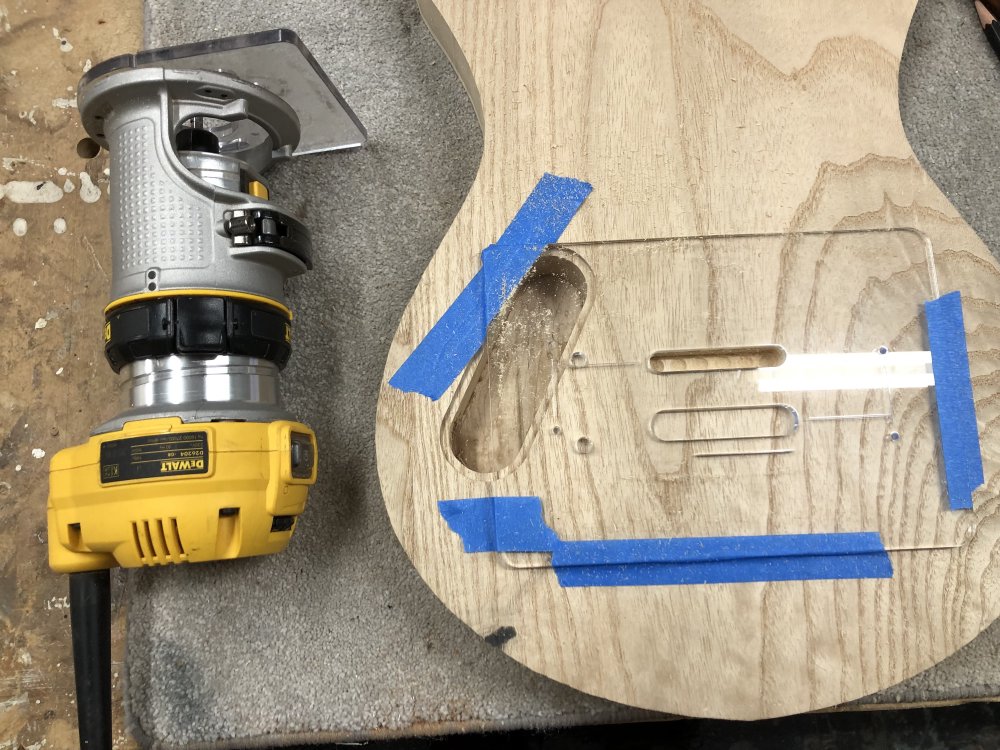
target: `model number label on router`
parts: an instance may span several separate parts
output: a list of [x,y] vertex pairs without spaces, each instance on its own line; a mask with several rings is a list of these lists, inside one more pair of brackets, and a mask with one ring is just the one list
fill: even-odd
[[100,470],[102,483],[194,474],[206,474],[209,468],[207,432],[188,432],[154,435],[110,441],[102,443],[100,453]]

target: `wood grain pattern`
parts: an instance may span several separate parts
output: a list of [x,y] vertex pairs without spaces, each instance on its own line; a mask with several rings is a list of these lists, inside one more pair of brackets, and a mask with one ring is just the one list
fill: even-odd
[[[470,91],[486,135],[478,179],[405,311],[385,368],[387,381],[478,269],[480,250],[495,241],[544,171],[586,180],[595,188],[576,218],[492,324],[485,348],[437,403],[383,384],[378,407],[377,440],[380,478],[392,525],[415,566],[441,600],[479,634],[516,627],[504,651],[530,668],[587,692],[642,707],[690,715],[753,719],[831,706],[887,687],[934,664],[974,637],[1000,613],[996,566],[998,461],[1000,285],[997,263],[919,166],[904,136],[897,103],[897,70],[914,0],[877,3],[655,2],[468,3],[445,0],[421,5],[425,17]],[[659,587],[561,589],[550,569],[525,569],[511,556],[466,553],[435,507],[440,499],[517,494],[541,496],[549,524],[565,539],[878,530],[892,555],[893,579]],[[790,353],[926,350],[921,303],[938,292],[961,290],[987,483],[975,494],[975,512],[947,511],[940,474],[933,394],[924,390],[760,393],[757,370],[650,373],[647,358],[656,350],[782,346]],[[777,411],[769,421],[774,438],[693,443],[686,439],[709,423],[685,410],[787,402],[795,405],[802,427],[789,438]],[[761,429],[760,418],[743,411],[720,417],[735,435]],[[682,421],[648,426],[660,409],[682,410]],[[705,452],[748,452],[764,444],[767,455],[697,456]],[[891,416],[859,420],[812,420],[857,414]],[[663,442],[661,430],[681,430],[681,442]]]

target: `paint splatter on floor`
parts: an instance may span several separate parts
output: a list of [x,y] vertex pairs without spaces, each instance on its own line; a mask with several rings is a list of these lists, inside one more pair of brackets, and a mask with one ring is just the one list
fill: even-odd
[[48,180],[41,181],[35,180],[15,180],[5,183],[0,183],[0,197],[13,203],[23,204],[42,203],[53,203],[61,200],[64,194],[63,190],[54,183]]
[[86,203],[93,203],[100,199],[101,189],[95,185],[87,172],[81,172],[79,176],[81,184],[80,189],[80,197]]

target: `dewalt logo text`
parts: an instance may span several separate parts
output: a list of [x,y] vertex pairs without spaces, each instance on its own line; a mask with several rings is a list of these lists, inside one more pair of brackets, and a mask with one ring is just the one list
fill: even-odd
[[167,460],[161,461],[160,473],[173,473],[183,471],[200,470],[204,470],[205,466],[204,459],[187,459],[183,460]]

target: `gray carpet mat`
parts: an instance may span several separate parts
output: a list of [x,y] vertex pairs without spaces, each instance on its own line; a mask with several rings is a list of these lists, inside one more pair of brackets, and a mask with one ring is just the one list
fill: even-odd
[[[158,46],[283,26],[297,31],[368,127],[372,140],[362,152],[305,157],[275,170],[272,194],[307,220],[315,238],[317,269],[290,284],[296,316],[296,352],[284,376],[284,391],[289,408],[316,429],[321,448],[320,477],[289,550],[277,557],[131,573],[127,579],[126,707],[134,733],[146,747],[247,747],[510,727],[538,727],[635,719],[651,715],[585,695],[532,673],[481,640],[446,610],[413,570],[388,524],[379,488],[374,451],[374,408],[388,346],[405,304],[474,178],[482,143],[474,113],[460,82],[409,0],[274,0],[147,0],[147,43]],[[968,0],[921,0],[907,42],[901,79],[901,107],[908,135],[924,166],[993,250],[1000,248],[1000,223],[994,196],[1000,153],[993,135],[1000,110],[1000,67],[980,32]],[[961,652],[926,673],[872,698],[880,702],[951,700],[1000,694],[1000,627],[993,627]]]

